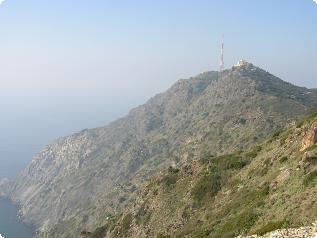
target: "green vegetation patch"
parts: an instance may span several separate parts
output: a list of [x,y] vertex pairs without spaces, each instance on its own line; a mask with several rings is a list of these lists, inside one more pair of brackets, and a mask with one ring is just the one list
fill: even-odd
[[[211,156],[203,158],[203,162],[207,164],[207,173],[202,176],[196,183],[192,189],[191,194],[195,201],[200,203],[204,200],[213,198],[221,189],[223,185],[227,184],[231,176],[233,171],[243,169],[250,161],[238,153],[237,154],[221,155],[223,156],[213,157]],[[256,151],[259,151],[259,148],[256,148]]]
[[246,234],[255,223],[258,219],[258,215],[253,209],[249,209],[231,218],[223,225],[221,229],[217,232],[219,237],[226,238],[233,237],[237,236],[241,234]]
[[216,172],[227,170],[237,170],[241,169],[246,166],[249,162],[249,161],[245,159],[241,156],[236,154],[232,154],[228,155],[225,155],[217,157],[211,160],[211,168],[216,170]]
[[310,186],[315,184],[317,180],[317,171],[315,171],[317,170],[313,171],[308,174],[304,177],[303,184],[306,186]]
[[287,223],[287,221],[283,220],[281,221],[272,221],[268,223],[262,227],[255,231],[255,235],[256,234],[261,236],[266,234],[272,231],[280,229],[284,227]]
[[162,183],[164,184],[166,188],[170,188],[171,187],[175,184],[176,184],[176,183],[178,179],[179,169],[174,168],[170,167],[169,167],[167,175],[162,179]]
[[287,161],[288,159],[288,157],[287,156],[283,156],[279,161],[281,163],[283,163]]
[[257,157],[258,153],[262,150],[262,147],[260,146],[255,146],[257,147],[253,148],[253,150],[245,154],[246,157],[249,158],[253,158]]
[[301,128],[304,124],[305,121],[303,120],[299,121],[296,123],[296,128]]
[[210,199],[210,198],[214,197],[221,188],[221,176],[218,174],[211,173],[211,174],[204,175],[203,177],[199,179],[199,180],[192,189],[191,193],[195,201],[200,202],[204,200],[206,198]]

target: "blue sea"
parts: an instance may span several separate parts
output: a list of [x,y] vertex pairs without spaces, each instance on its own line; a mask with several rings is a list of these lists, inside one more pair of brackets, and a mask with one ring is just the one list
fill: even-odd
[[6,199],[0,198],[0,233],[2,237],[7,238],[32,238],[35,234],[35,230],[34,228],[23,223],[21,221],[19,218],[19,211],[18,207],[13,204],[10,200]]

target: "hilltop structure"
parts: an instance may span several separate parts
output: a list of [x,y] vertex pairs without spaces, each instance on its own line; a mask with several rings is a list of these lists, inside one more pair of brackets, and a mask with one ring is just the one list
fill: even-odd
[[240,67],[245,66],[249,64],[246,60],[242,59],[238,61],[239,62],[235,64],[234,67]]

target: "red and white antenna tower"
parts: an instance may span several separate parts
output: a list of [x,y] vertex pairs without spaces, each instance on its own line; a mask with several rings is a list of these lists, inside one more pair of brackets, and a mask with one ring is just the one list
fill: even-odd
[[222,39],[221,52],[220,68],[220,72],[222,72],[224,69],[224,35],[222,35]]

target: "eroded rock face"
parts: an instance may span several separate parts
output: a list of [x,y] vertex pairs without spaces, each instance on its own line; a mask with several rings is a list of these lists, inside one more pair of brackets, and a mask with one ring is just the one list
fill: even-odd
[[310,147],[311,146],[316,144],[317,142],[317,127],[315,126],[314,128],[310,129],[308,129],[305,133],[305,135],[302,142],[302,146],[301,151],[303,151]]

